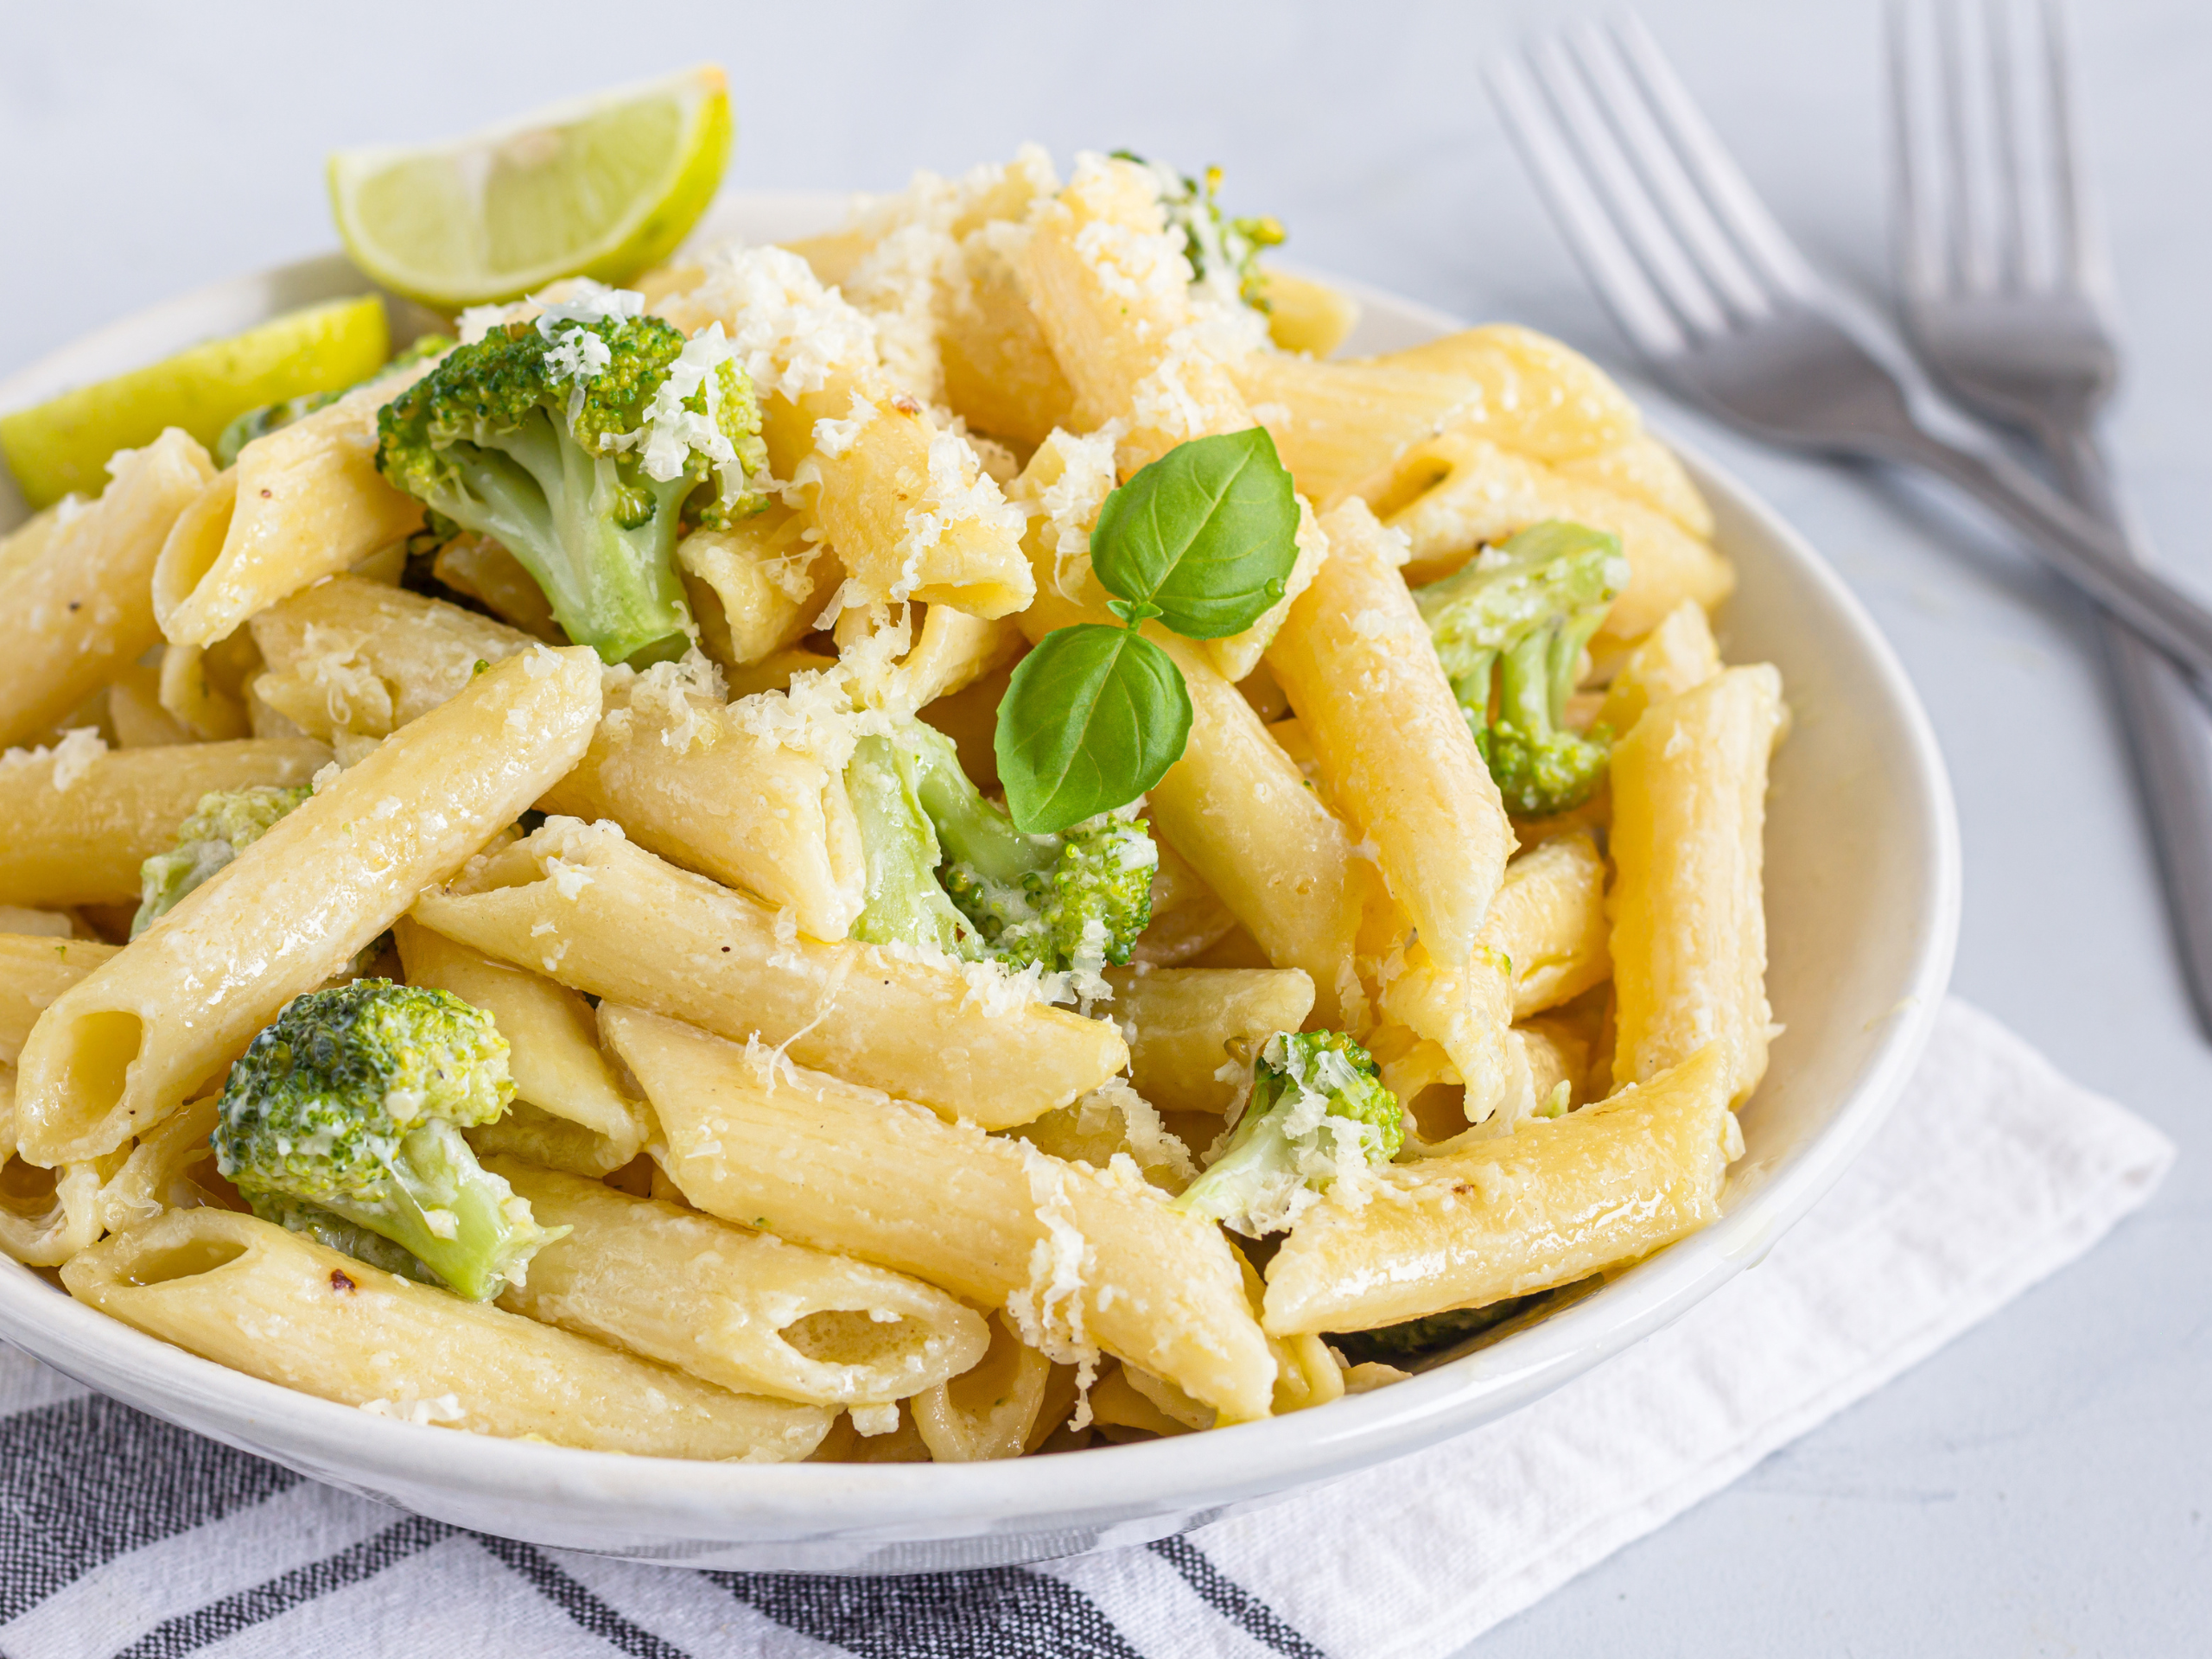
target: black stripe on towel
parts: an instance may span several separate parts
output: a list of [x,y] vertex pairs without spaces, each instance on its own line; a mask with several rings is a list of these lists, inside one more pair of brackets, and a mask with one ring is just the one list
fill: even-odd
[[251,1506],[300,1483],[302,1476],[149,1416],[99,1395],[87,1395],[0,1419],[0,1624],[11,1621],[79,1578],[118,1556]]
[[705,1575],[775,1621],[820,1642],[844,1648],[861,1659],[1143,1659],[1096,1605],[1073,1586],[1015,1567],[874,1579],[711,1571]]
[[177,1659],[372,1575],[453,1535],[457,1529],[447,1524],[412,1516],[337,1553],[165,1622],[116,1656],[116,1659]]
[[1195,1592],[1230,1623],[1289,1659],[1327,1659],[1327,1656],[1263,1603],[1220,1570],[1202,1550],[1185,1537],[1176,1535],[1155,1541],[1148,1548],[1174,1567]]
[[489,1553],[525,1580],[582,1629],[634,1659],[690,1659],[687,1653],[651,1631],[633,1624],[531,1544],[478,1534],[475,1540]]

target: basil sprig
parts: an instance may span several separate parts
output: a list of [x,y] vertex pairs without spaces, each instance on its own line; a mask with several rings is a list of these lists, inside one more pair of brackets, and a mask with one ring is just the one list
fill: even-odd
[[1263,428],[1185,442],[1141,470],[1105,499],[1090,538],[1091,565],[1123,627],[1087,622],[1048,633],[1017,667],[999,710],[994,748],[1016,826],[1029,833],[1054,833],[1138,798],[1156,785],[1184,750],[1192,718],[1187,688],[1169,654],[1137,631],[1150,618],[1191,639],[1224,638],[1243,632],[1282,597],[1295,558],[1299,512],[1292,480]]

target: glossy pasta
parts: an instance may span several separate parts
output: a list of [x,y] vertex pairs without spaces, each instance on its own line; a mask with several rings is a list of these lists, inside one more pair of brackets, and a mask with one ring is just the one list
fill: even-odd
[[[638,1455],[740,1460],[991,1460],[1203,1432],[1333,1402],[1366,1332],[1422,1363],[1467,1311],[1524,1307],[1655,1251],[1716,1217],[1777,1024],[1764,992],[1764,796],[1789,713],[1773,667],[1724,663],[1709,619],[1734,580],[1692,478],[1594,364],[1528,329],[1491,324],[1379,358],[1333,357],[1356,320],[1351,301],[1253,262],[1272,222],[1221,218],[1205,184],[1132,159],[1083,156],[1066,179],[1033,146],[1012,162],[859,205],[845,228],[779,248],[710,247],[614,292],[580,280],[459,319],[449,365],[536,340],[581,391],[624,328],[657,329],[697,372],[596,454],[604,475],[661,483],[670,432],[718,462],[668,494],[652,591],[682,625],[648,647],[615,652],[522,528],[454,531],[379,412],[445,385],[438,359],[414,360],[251,440],[224,470],[180,430],[114,457],[106,489],[0,537],[0,1243],[138,1331],[251,1376],[392,1420]],[[1034,683],[1074,635],[1132,627],[1188,707],[1187,728],[1149,776],[1047,832],[1014,829],[1050,741]],[[270,1077],[313,1070],[312,1019],[404,995],[447,1047],[374,1049],[378,1082],[327,1084],[331,1145],[366,1124],[385,1174],[286,1187],[248,1144]],[[1273,492],[1230,556],[1267,560],[1230,621],[1196,623],[1175,560],[1216,532],[1195,496],[1151,496],[1166,575],[1134,599],[1109,499],[1231,451]],[[1510,566],[1531,531],[1605,575],[1598,598],[1518,600],[1471,658],[1427,589]],[[437,1264],[475,1226],[512,1249],[480,1284]],[[1053,785],[1109,772],[1109,711]]]

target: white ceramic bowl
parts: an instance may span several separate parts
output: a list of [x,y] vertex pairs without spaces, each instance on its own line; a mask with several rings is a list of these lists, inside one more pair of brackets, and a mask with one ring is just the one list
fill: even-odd
[[[1538,1323],[1397,1385],[1282,1420],[1068,1456],[965,1465],[741,1465],[635,1459],[412,1427],[243,1376],[145,1336],[73,1301],[25,1268],[0,1262],[0,1332],[41,1360],[128,1404],[318,1478],[452,1523],[543,1543],[683,1565],[826,1572],[904,1572],[1014,1563],[1146,1541],[1413,1450],[1510,1412],[1670,1322],[1766,1252],[1836,1179],[1878,1126],[1916,1060],[1948,981],[1958,925],[1960,851],[1947,777],[1926,718],[1896,660],[1857,601],[1806,542],[1723,472],[1689,455],[1741,580],[1721,626],[1730,658],[1779,664],[1796,725],[1776,761],[1766,836],[1771,1001],[1787,1031],[1743,1120],[1747,1154],[1730,1172],[1720,1220]],[[332,256],[216,286],[118,323],[0,383],[3,410],[297,306],[364,286],[343,259]],[[717,224],[766,240],[834,223],[836,200],[764,196],[725,206]],[[1450,329],[1452,320],[1379,293],[1361,292],[1367,312],[1352,350],[1388,350]],[[0,528],[20,514],[20,503],[0,498]]]

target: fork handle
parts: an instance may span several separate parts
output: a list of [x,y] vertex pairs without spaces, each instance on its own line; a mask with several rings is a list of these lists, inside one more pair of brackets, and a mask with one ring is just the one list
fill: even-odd
[[1999,453],[1964,448],[1921,429],[1915,424],[1882,448],[1887,458],[1929,468],[1977,499],[2024,536],[2045,563],[2128,627],[2207,683],[2212,683],[2212,610],[2136,559],[2122,532],[2076,507],[2033,474]]
[[[2169,904],[2170,924],[2201,1027],[2212,1034],[2212,731],[2195,687],[2171,661],[2108,616],[2100,613],[2097,630],[2111,672]],[[2057,466],[2074,500],[2127,537],[2132,556],[2145,562],[2147,550],[2113,486],[2107,458],[2092,429],[2071,423],[2044,431],[2041,442]]]

